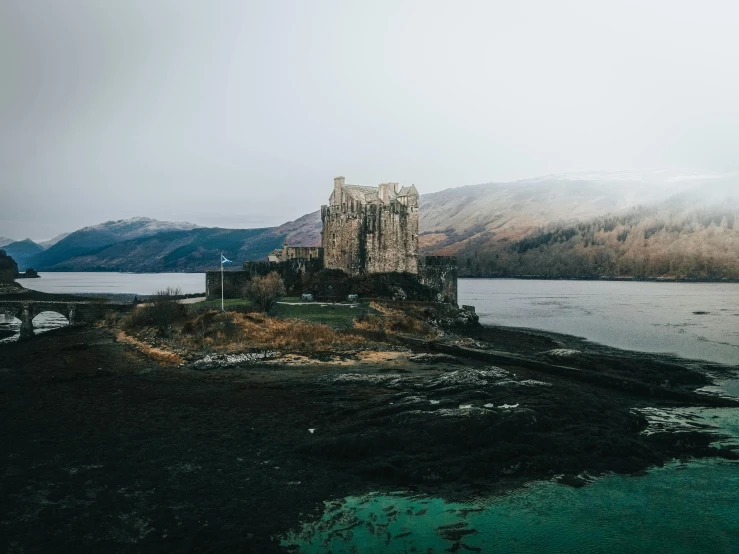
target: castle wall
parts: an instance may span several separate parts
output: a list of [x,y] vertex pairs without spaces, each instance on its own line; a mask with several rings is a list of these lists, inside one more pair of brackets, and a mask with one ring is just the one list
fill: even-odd
[[[250,277],[243,271],[223,271],[223,280],[224,298],[239,298],[243,297],[243,291]],[[221,298],[221,270],[214,271],[206,271],[206,300]]]
[[283,248],[282,261],[297,259],[304,259],[308,260],[319,259],[323,257],[323,248],[319,247],[301,247],[303,246],[293,247],[285,245]]
[[451,303],[456,305],[458,300],[458,263],[456,257],[450,256],[424,256],[419,259],[418,272],[418,276],[420,283],[437,291],[437,301]]
[[[248,261],[243,263],[243,271],[224,271],[224,298],[243,298],[246,285],[253,277],[266,275],[272,272],[277,272],[283,280],[288,294],[302,290],[303,281],[318,273],[323,267],[322,258],[312,260],[302,259],[295,259],[282,262],[256,261]],[[206,295],[207,299],[221,298],[221,271],[206,271]]]

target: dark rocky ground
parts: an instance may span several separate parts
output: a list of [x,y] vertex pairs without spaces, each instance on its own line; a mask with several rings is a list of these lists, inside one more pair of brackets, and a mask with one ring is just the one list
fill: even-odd
[[[360,354],[345,353],[336,363],[264,364],[208,371],[160,366],[130,346],[116,342],[108,330],[88,327],[59,329],[23,342],[0,345],[0,438],[2,445],[0,503],[0,550],[11,552],[279,552],[277,538],[322,507],[323,500],[380,490],[407,490],[459,500],[506,490],[528,480],[564,475],[563,482],[581,486],[582,476],[614,471],[633,474],[676,457],[737,455],[709,447],[710,435],[698,432],[641,434],[647,421],[632,408],[647,406],[675,406],[678,401],[612,389],[513,364],[496,366],[480,361],[443,356],[389,357],[387,362],[351,364]],[[514,330],[477,328],[451,334],[449,340],[521,354],[543,361],[574,366],[586,372],[619,376],[686,393],[708,382],[703,374],[674,360],[601,348],[572,338]]]

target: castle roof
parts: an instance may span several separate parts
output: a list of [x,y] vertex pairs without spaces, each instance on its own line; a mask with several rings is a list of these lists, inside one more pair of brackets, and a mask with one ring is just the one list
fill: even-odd
[[[418,197],[419,193],[414,185],[409,186],[404,186],[398,191],[397,189],[398,183],[384,183],[379,186],[370,186],[340,183],[341,188],[345,200],[350,200],[360,204],[387,204],[395,201],[403,197]],[[388,197],[381,199],[380,192],[384,186]],[[335,201],[335,190],[329,198],[332,205]]]
[[379,187],[356,185],[345,185],[343,188],[345,192],[351,196],[355,200],[362,202],[370,202],[379,197]]
[[396,195],[400,197],[405,196],[418,196],[419,194],[414,184],[409,187],[405,186],[404,185]]

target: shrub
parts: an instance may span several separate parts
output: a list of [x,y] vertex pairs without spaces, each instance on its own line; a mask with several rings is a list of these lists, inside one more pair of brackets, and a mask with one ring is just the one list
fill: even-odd
[[255,276],[245,285],[245,296],[254,300],[263,311],[267,311],[273,302],[278,298],[286,294],[285,284],[282,278],[276,272],[272,272],[264,276]]
[[106,327],[115,327],[118,323],[119,319],[119,315],[116,311],[108,310],[104,313],[103,320],[103,325]]
[[179,304],[178,299],[182,294],[180,288],[166,287],[168,288],[156,292],[149,302],[138,306],[132,313],[128,315],[125,321],[126,326],[132,328],[148,326],[156,326],[160,334],[164,336],[168,335],[174,322],[185,314],[186,310],[185,306]]

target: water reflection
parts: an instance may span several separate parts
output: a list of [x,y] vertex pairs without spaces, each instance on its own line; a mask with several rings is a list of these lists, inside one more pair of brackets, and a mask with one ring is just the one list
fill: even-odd
[[[67,318],[59,313],[46,311],[40,313],[33,318],[34,334],[39,334],[54,329],[69,325]],[[20,333],[21,321],[13,316],[0,311],[0,343],[11,342],[19,339]]]

